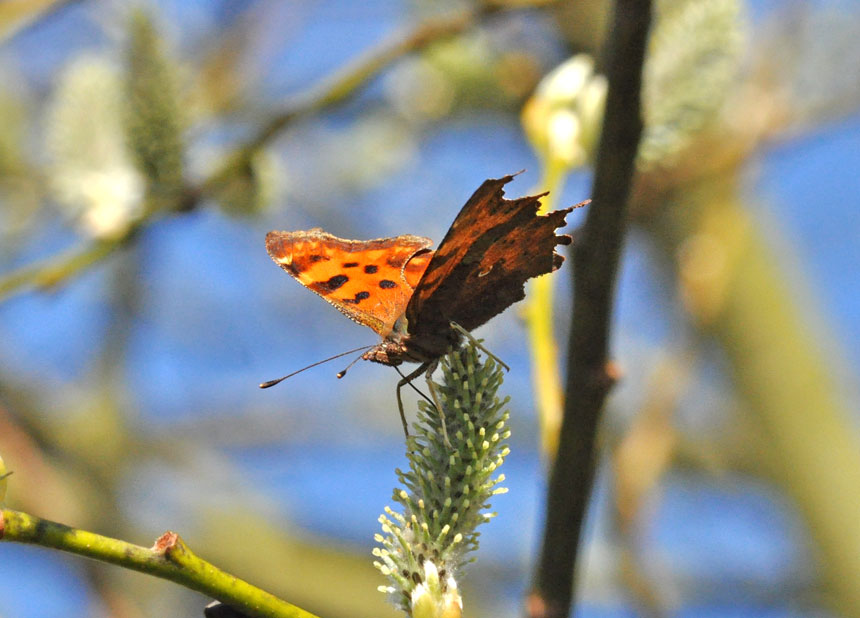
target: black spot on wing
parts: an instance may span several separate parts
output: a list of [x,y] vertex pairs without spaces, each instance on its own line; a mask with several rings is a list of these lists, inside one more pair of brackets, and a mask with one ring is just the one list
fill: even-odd
[[309,259],[311,263],[315,263],[321,261],[329,261],[331,258],[328,256],[317,254],[313,254],[309,256]]
[[335,291],[349,281],[349,277],[341,274],[332,277],[326,281],[314,283],[310,287],[319,294],[325,295]]
[[349,298],[341,299],[342,302],[349,304],[358,304],[362,301],[370,297],[370,293],[366,291],[362,291],[355,294],[354,298]]
[[378,266],[374,265],[366,265],[364,268],[364,272],[368,274],[373,274],[377,272],[378,270]]
[[384,279],[379,282],[379,287],[385,289],[391,289],[397,287],[397,283],[393,281],[385,279]]
[[348,263],[343,263],[342,266],[344,268],[353,268],[358,266],[360,264],[357,262],[346,262]]

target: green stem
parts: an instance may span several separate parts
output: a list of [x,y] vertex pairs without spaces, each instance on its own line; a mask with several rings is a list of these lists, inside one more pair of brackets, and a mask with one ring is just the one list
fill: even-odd
[[138,571],[172,581],[217,599],[249,616],[275,618],[316,618],[314,615],[219,569],[195,555],[176,533],[168,532],[158,539],[151,549],[35,517],[25,513],[4,508],[0,512],[0,540],[34,544],[60,550]]
[[[551,459],[555,454],[558,442],[558,434],[563,413],[563,398],[558,360],[558,349],[553,330],[553,277],[540,277],[530,283],[526,313],[530,354],[532,362],[532,380],[536,407],[540,423],[541,443],[543,453]],[[549,191],[549,195],[542,199],[541,212],[544,213],[555,209],[568,167],[558,160],[549,160],[544,163],[539,188],[540,192]]]
[[0,302],[15,293],[31,287],[40,288],[50,288],[96,263],[107,256],[123,243],[124,238],[113,239],[96,240],[82,249],[76,248],[67,252],[63,255],[50,258],[38,264],[24,266],[4,276],[0,281]]

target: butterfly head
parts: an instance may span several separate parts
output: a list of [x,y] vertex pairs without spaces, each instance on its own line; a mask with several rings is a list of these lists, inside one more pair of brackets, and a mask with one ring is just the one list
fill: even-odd
[[363,354],[361,358],[369,361],[391,366],[399,365],[405,360],[413,360],[408,355],[408,350],[405,344],[401,341],[401,337],[394,332],[392,337],[384,340]]

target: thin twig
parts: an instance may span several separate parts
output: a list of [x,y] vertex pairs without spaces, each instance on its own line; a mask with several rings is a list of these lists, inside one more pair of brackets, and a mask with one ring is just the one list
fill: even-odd
[[[341,103],[365,86],[384,69],[400,58],[423,49],[431,44],[462,33],[482,18],[499,11],[501,6],[490,3],[484,3],[476,7],[455,12],[449,15],[429,19],[404,31],[398,32],[361,56],[355,59],[318,84],[287,102],[244,144],[227,157],[226,163],[203,182],[201,193],[209,195],[238,170],[246,169],[253,155],[273,139],[287,126],[299,118],[304,117]],[[524,8],[548,4],[547,0],[533,0],[515,8]]]
[[76,248],[58,256],[54,256],[36,264],[29,264],[4,275],[0,281],[0,302],[16,292],[33,287],[40,288],[50,288],[88,268],[106,257],[122,244],[123,238],[103,240],[99,238],[82,248]]
[[569,343],[565,409],[558,449],[549,484],[543,545],[536,580],[536,589],[530,599],[528,611],[531,618],[562,618],[569,615],[573,598],[574,569],[594,474],[596,432],[604,400],[615,379],[615,372],[608,361],[608,344],[616,275],[622,248],[635,158],[642,129],[640,96],[643,64],[651,13],[651,0],[617,0],[608,41],[607,73],[609,83],[603,129],[596,165],[591,207],[574,249],[574,302]]
[[15,510],[1,509],[0,514],[0,540],[34,544],[64,551],[120,566],[170,580],[217,599],[253,617],[316,618],[313,614],[284,601],[225,572],[196,556],[177,534],[168,531],[158,539],[151,549],[38,518]]

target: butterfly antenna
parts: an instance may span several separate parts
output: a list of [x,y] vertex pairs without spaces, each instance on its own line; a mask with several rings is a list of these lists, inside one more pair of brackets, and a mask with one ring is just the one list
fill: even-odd
[[[280,378],[264,382],[259,384],[259,388],[263,389],[272,387],[286,379],[304,371],[325,363],[347,355],[373,347],[371,344],[354,349],[335,355],[302,368]],[[355,360],[350,364],[350,368],[354,364]],[[342,377],[339,373],[337,377]],[[356,360],[360,359],[362,357],[358,357]],[[345,370],[340,373],[345,373]]]
[[[345,368],[336,374],[336,377],[339,379],[343,378],[346,374],[348,370],[360,360],[363,356],[358,356],[349,363],[346,368]],[[367,346],[370,347],[372,346]],[[361,348],[364,349],[366,348]]]

